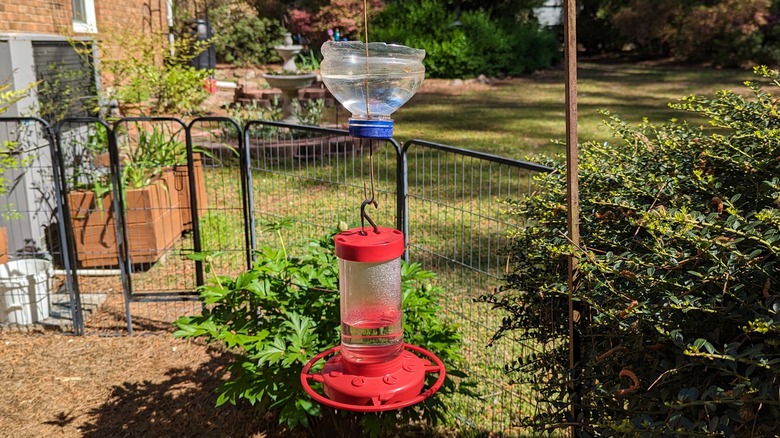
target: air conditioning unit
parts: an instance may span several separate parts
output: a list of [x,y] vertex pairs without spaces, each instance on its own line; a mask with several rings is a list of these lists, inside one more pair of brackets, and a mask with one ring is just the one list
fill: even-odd
[[[13,33],[0,33],[0,84],[11,84],[10,90],[23,90],[30,84],[36,84],[29,96],[12,105],[1,117],[38,116],[52,124],[63,118],[93,115],[100,82],[96,69],[94,41],[86,38],[67,39],[63,36]],[[0,196],[0,227],[7,227],[9,254],[14,258],[55,256],[59,249],[59,235],[57,231],[57,210],[50,147],[41,123],[0,121],[0,145],[13,145],[13,157],[18,163],[5,171],[4,176],[11,181],[11,188],[4,196]],[[79,136],[86,127],[75,127],[62,136]]]

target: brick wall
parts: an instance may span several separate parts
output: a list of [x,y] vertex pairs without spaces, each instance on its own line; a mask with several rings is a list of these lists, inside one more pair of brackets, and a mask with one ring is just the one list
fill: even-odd
[[95,10],[99,32],[130,30],[141,31],[145,33],[167,31],[167,13],[165,0],[95,0]]
[[[72,19],[72,0],[1,0],[0,5],[0,32],[15,32],[38,33],[68,35],[73,34]],[[99,32],[106,32],[116,29],[131,29],[135,31],[158,32],[167,30],[167,14],[165,0],[94,0],[97,25]]]
[[72,5],[71,0],[3,0],[0,4],[0,32],[22,32],[56,34],[70,33],[72,29]]

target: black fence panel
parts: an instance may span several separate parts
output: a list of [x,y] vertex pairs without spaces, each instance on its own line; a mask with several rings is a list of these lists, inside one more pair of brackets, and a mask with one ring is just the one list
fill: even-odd
[[350,137],[346,131],[289,125],[272,122],[253,121],[248,123],[245,133],[249,159],[249,170],[253,247],[268,245],[294,249],[307,240],[319,238],[337,229],[341,222],[352,228],[361,225],[361,203],[373,196],[377,207],[367,207],[366,213],[380,226],[401,228],[398,199],[400,146],[392,140],[369,140]]
[[[516,421],[541,409],[531,388],[508,381],[502,365],[545,346],[530,344],[519,336],[488,345],[488,341],[500,322],[488,306],[474,299],[500,285],[506,272],[511,231],[523,226],[521,220],[504,213],[503,200],[522,198],[535,190],[534,175],[551,170],[543,166],[418,140],[408,142],[402,147],[393,140],[372,141],[350,137],[346,131],[253,120],[242,126],[228,117],[201,117],[186,123],[176,118],[125,118],[110,124],[94,118],[65,119],[52,129],[42,120],[0,118],[0,140],[13,146],[10,153],[0,154],[2,175],[11,183],[8,191],[0,191],[0,227],[7,228],[10,261],[31,260],[47,272],[46,306],[62,328],[77,333],[116,333],[170,329],[175,318],[202,311],[196,289],[209,281],[202,262],[189,258],[192,253],[213,254],[210,272],[234,277],[251,266],[256,249],[269,244],[294,256],[304,242],[322,237],[342,226],[371,226],[361,219],[361,202],[375,200],[365,212],[377,225],[402,229],[407,241],[406,259],[436,273],[438,285],[444,287],[443,318],[459,325],[463,339],[464,371],[468,376],[457,383],[472,384],[477,397],[456,396],[449,405],[461,427],[476,434],[526,435]],[[18,312],[19,323],[0,322],[0,328],[43,327],[41,320],[27,325],[26,314]],[[0,230],[0,275],[4,255]]]
[[414,139],[403,146],[407,177],[404,220],[408,235],[407,248],[409,261],[419,263],[426,269],[437,273],[437,281],[444,289],[446,298],[442,303],[445,319],[458,325],[463,338],[464,372],[469,376],[460,383],[473,385],[478,397],[458,396],[451,405],[462,427],[488,432],[499,432],[509,435],[522,435],[528,432],[517,426],[516,419],[533,415],[538,401],[525,385],[509,383],[503,367],[525,353],[544,347],[508,337],[490,345],[489,340],[501,322],[501,316],[485,304],[476,302],[478,296],[491,291],[500,285],[508,267],[510,233],[524,224],[518,219],[503,212],[503,201],[521,198],[535,190],[533,175],[551,170],[539,165]]
[[[197,199],[199,213],[193,227],[194,251],[220,255],[210,261],[215,272],[225,275],[235,275],[251,267],[252,250],[250,235],[247,180],[247,154],[241,126],[233,119],[216,117],[204,117],[193,120],[189,126],[191,148],[195,158],[194,163],[201,162],[202,169],[203,189],[199,188],[201,184],[193,180],[194,192],[203,194]],[[198,281],[199,286],[204,282],[202,266],[197,270],[201,277]],[[192,176],[199,176],[197,169]]]
[[25,331],[52,328],[68,332],[81,333],[82,326],[79,300],[70,273],[71,263],[63,235],[66,231],[63,215],[60,181],[51,127],[40,118],[0,118],[0,327]]

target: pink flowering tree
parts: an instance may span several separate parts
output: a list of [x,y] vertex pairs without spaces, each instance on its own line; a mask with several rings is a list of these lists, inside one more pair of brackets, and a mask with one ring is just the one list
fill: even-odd
[[293,33],[302,35],[307,38],[316,32],[312,24],[314,20],[313,14],[305,10],[293,9],[288,12],[289,22],[289,30]]
[[[346,37],[350,40],[354,40],[363,39],[365,30],[364,25],[364,4],[363,0],[331,0],[330,4],[322,8],[316,15],[315,26],[319,31],[327,31],[327,29],[339,29],[342,37]],[[381,0],[368,0],[368,16],[369,20],[377,13],[383,9],[385,3]]]
[[[290,10],[288,14],[291,32],[302,35],[310,44],[317,47],[326,40],[330,39],[333,31],[339,29],[340,36],[352,40],[363,40],[365,31],[364,24],[364,17],[363,0],[331,0],[329,4],[322,7],[319,11],[313,12],[297,9]],[[384,8],[384,0],[368,0],[368,16],[369,20]],[[328,30],[331,30],[330,36]]]

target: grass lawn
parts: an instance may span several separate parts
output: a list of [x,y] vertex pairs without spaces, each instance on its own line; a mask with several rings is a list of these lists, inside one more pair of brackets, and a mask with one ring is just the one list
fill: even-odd
[[[416,96],[394,115],[396,138],[400,141],[417,138],[524,160],[537,154],[563,152],[563,146],[552,143],[565,137],[564,72],[559,68],[523,77],[496,81],[493,85],[453,86],[450,81],[428,81]],[[701,124],[705,121],[693,114],[672,110],[667,104],[690,94],[709,95],[721,89],[745,90],[742,84],[745,80],[757,79],[750,70],[721,70],[671,65],[581,62],[578,75],[579,142],[609,140],[612,134],[603,124],[600,109],[621,115],[627,122],[636,123],[646,117],[653,122],[660,123],[672,118],[684,119],[693,124]]]

